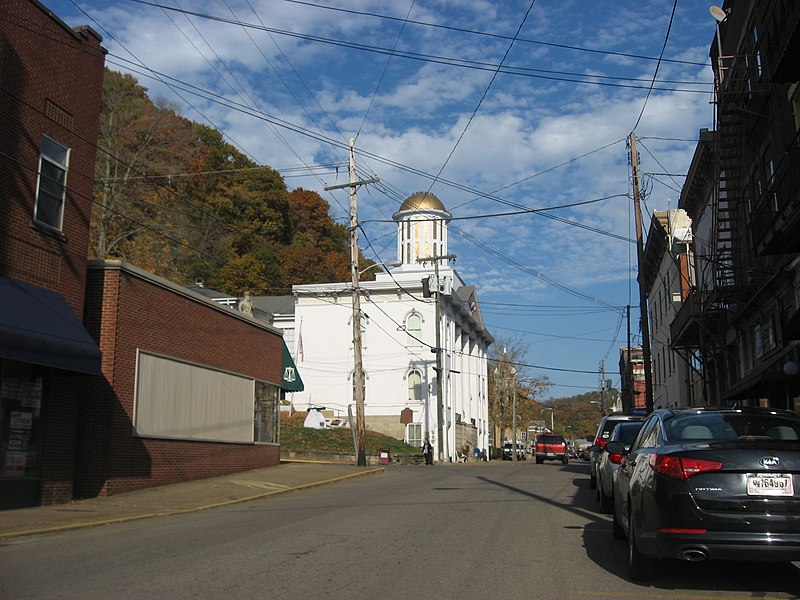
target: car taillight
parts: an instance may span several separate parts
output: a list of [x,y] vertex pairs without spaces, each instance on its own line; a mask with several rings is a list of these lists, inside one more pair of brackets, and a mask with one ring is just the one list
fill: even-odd
[[648,456],[650,465],[656,472],[668,477],[680,479],[686,479],[702,473],[721,470],[722,466],[721,462],[695,458],[684,457],[669,455],[652,454]]
[[595,445],[599,446],[601,450],[605,447],[607,440],[606,438],[598,437],[595,440]]
[[621,464],[622,460],[624,456],[623,454],[609,453],[608,458],[609,461],[614,464]]

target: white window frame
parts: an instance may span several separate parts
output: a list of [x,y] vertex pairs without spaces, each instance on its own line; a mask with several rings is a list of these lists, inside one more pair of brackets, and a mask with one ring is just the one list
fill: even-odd
[[[71,149],[67,147],[46,135],[42,136],[38,173],[36,199],[34,209],[34,221],[56,231],[62,231],[69,164]],[[45,173],[47,169],[55,170],[52,175],[62,175],[62,182]]]
[[[422,315],[415,311],[413,311],[407,315],[405,322],[405,328],[408,335],[406,345],[409,346],[422,346],[422,324],[423,322]],[[409,326],[413,318],[415,320],[419,323],[419,329],[411,329]]]
[[[410,423],[406,425],[405,438],[404,442],[412,446],[421,447],[422,445],[423,436],[422,429],[422,423]],[[417,439],[417,431],[419,436]]]
[[407,390],[408,394],[407,398],[409,403],[421,403],[423,399],[422,386],[422,373],[417,369],[413,369],[407,373]]

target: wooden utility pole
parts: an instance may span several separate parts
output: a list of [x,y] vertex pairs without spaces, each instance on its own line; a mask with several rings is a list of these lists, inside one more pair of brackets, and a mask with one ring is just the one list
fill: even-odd
[[357,200],[356,190],[359,185],[378,182],[378,178],[360,181],[356,181],[354,138],[349,139],[349,183],[335,186],[324,187],[325,191],[349,187],[350,208],[351,262],[353,343],[354,353],[353,394],[356,407],[356,426],[355,430],[357,462],[357,466],[367,466],[366,457],[365,412],[365,388],[362,355],[361,320],[358,257],[359,259]]
[[[650,346],[649,329],[649,318],[646,293],[641,283],[641,274],[644,267],[644,250],[642,216],[640,205],[640,191],[638,169],[638,153],[636,147],[636,135],[632,131],[629,137],[630,149],[630,157],[632,173],[633,195],[635,218],[638,267],[638,275],[637,279],[639,290],[643,361],[645,381],[645,408],[648,413],[653,411],[653,393]],[[630,361],[630,346],[628,360]]]
[[439,277],[439,260],[453,260],[457,257],[454,253],[445,255],[431,256],[420,258],[416,261],[423,263],[433,261],[434,266],[435,290],[431,290],[431,294],[435,292],[435,341],[436,365],[437,415],[437,450],[439,461],[443,462],[445,458],[444,445],[444,409],[443,352],[441,336],[441,294],[442,284]]

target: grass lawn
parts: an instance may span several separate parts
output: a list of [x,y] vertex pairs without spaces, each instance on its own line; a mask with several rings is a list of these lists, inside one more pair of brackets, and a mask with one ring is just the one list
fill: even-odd
[[[351,454],[355,453],[353,438],[353,431],[349,428],[337,428],[319,429],[307,428],[303,427],[306,416],[306,412],[298,412],[291,416],[281,413],[281,421],[280,442],[283,449],[290,451],[326,452]],[[391,455],[407,455],[420,453],[422,449],[406,444],[401,440],[370,431],[366,431],[366,455],[378,455],[380,451],[388,449]]]

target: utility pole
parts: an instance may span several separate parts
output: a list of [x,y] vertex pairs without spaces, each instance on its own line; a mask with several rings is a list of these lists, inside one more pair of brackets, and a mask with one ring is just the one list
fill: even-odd
[[605,415],[605,395],[606,383],[604,367],[604,361],[605,360],[601,359],[599,367],[600,371],[600,409],[601,417]]
[[448,255],[430,256],[418,259],[418,262],[423,262],[433,261],[434,265],[435,288],[435,323],[436,347],[434,350],[436,354],[436,370],[437,408],[437,450],[440,463],[444,460],[444,413],[443,396],[444,392],[443,379],[443,365],[442,354],[443,350],[441,340],[441,283],[439,279],[439,260],[452,260],[456,258],[456,254],[446,254]]
[[630,156],[632,172],[633,194],[636,231],[638,267],[638,278],[642,339],[642,349],[645,380],[645,409],[649,414],[653,409],[653,394],[650,347],[649,330],[649,320],[646,294],[640,278],[644,264],[644,251],[642,217],[640,206],[640,194],[638,168],[638,153],[636,147],[636,135],[632,131],[629,138],[630,146]]
[[516,378],[515,380],[516,369],[511,365],[510,371],[511,379],[512,407],[512,444],[513,442],[512,459],[514,462],[518,460],[517,455],[517,408],[516,385]]
[[358,466],[367,466],[366,457],[365,412],[365,389],[362,356],[361,321],[359,276],[358,259],[359,255],[357,201],[356,188],[360,185],[378,182],[378,178],[360,181],[356,181],[354,138],[349,139],[349,183],[340,185],[325,187],[325,191],[348,187],[350,202],[351,264],[353,341],[354,353],[353,388],[354,401],[356,406],[356,450]]

